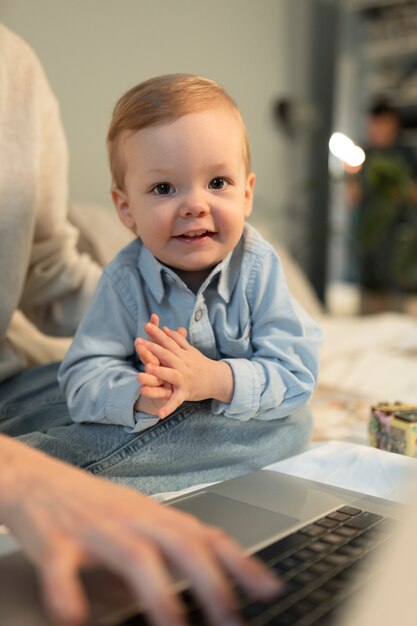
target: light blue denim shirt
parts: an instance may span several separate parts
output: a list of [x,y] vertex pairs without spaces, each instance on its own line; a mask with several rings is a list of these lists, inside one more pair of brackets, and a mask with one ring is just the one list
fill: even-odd
[[213,270],[195,295],[174,272],[161,264],[138,239],[123,249],[104,270],[93,301],[78,330],[68,353],[59,370],[59,382],[66,397],[72,419],[77,422],[95,422],[122,425],[137,432],[155,424],[159,418],[134,411],[133,407],[140,393],[137,375],[142,366],[134,351],[134,338],[146,336],[143,328],[153,312],[159,315],[161,325],[174,329],[183,325],[188,331],[188,341],[209,358],[226,361],[233,371],[234,391],[230,405],[212,399],[210,411],[236,420],[277,419],[287,416],[307,403],[314,389],[318,373],[318,354],[321,337],[320,329],[292,297],[289,291],[280,261],[272,246],[264,240],[254,228],[247,224],[238,246]]

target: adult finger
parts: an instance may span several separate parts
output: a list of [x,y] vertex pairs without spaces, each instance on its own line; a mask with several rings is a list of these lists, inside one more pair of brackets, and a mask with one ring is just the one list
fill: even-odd
[[270,570],[266,569],[262,562],[254,557],[245,554],[240,546],[220,529],[211,527],[208,532],[208,541],[213,551],[216,555],[219,561],[228,573],[248,591],[257,597],[267,600],[272,598],[277,595],[282,587],[282,583]]
[[209,624],[213,626],[226,625],[231,626],[240,624],[237,609],[237,602],[230,583],[223,569],[217,561],[205,540],[204,534],[194,534],[190,528],[190,533],[172,531],[171,536],[169,531],[159,534],[158,541],[163,549],[164,553],[186,579],[190,581],[193,593],[206,616]]
[[[200,600],[200,604],[211,615],[210,620],[215,624],[230,623],[223,621],[225,616],[233,616],[235,609],[235,601],[227,574],[241,584],[253,595],[262,600],[269,600],[279,592],[281,585],[275,576],[269,572],[261,562],[247,555],[241,547],[223,531],[215,527],[204,525],[195,518],[185,513],[168,509],[166,514],[170,516],[170,524],[164,523],[164,519],[159,516],[159,526],[152,524],[141,528],[141,532],[158,543],[164,554],[191,582]],[[210,612],[210,606],[217,605],[218,612]]]
[[179,599],[174,592],[167,570],[158,550],[147,540],[128,533],[121,535],[117,526],[108,522],[107,529],[103,523],[100,528],[100,533],[91,533],[88,538],[88,548],[95,556],[97,561],[108,566],[125,580],[138,600],[146,609],[150,623],[154,626],[165,626],[169,624],[173,626],[185,626],[184,617],[184,610]]
[[63,541],[49,547],[49,554],[45,556],[39,568],[39,578],[42,594],[46,608],[55,621],[66,626],[77,626],[85,622],[89,614],[89,608],[87,599],[79,577],[79,563],[77,559],[72,558],[70,544],[66,548]]

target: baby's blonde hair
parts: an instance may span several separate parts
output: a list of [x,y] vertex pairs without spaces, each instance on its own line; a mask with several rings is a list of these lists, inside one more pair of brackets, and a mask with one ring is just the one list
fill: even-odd
[[134,133],[149,126],[161,124],[187,114],[222,106],[226,106],[234,113],[242,128],[243,138],[243,156],[247,173],[250,171],[250,153],[246,129],[239,110],[235,102],[220,85],[209,79],[200,76],[189,74],[170,74],[156,77],[140,83],[125,93],[118,101],[115,106],[107,137],[107,142],[113,186],[119,189],[124,189],[124,183],[125,165],[120,153],[120,138],[124,130]]

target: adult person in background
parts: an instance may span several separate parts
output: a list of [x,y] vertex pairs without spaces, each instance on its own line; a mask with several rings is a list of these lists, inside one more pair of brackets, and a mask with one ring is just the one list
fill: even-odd
[[401,141],[401,119],[398,111],[384,99],[377,99],[369,109],[366,121],[365,163],[360,167],[347,169],[347,200],[353,211],[351,235],[352,239],[353,273],[361,286],[362,313],[374,313],[386,308],[401,309],[404,293],[417,291],[417,256],[416,251],[417,238],[413,234],[417,227],[417,159],[412,149]]
[[[218,530],[207,527],[188,515],[164,507],[136,492],[105,482],[29,448],[17,440],[0,434],[0,519],[17,537],[28,555],[37,566],[46,603],[54,618],[62,624],[81,624],[88,614],[87,602],[78,576],[80,568],[93,564],[103,564],[121,575],[147,607],[153,624],[161,626],[183,624],[182,607],[170,590],[166,563],[172,563],[189,578],[213,625],[237,623],[232,592],[226,578],[229,573],[257,596],[268,597],[276,590],[276,583],[256,560],[247,558],[238,546]],[[56,364],[29,369],[24,346],[32,340],[29,333],[15,345],[16,327],[30,329],[32,324],[49,334],[68,336],[73,333],[95,288],[101,270],[86,256],[81,256],[76,249],[77,232],[67,222],[67,148],[57,105],[38,60],[25,42],[0,24],[0,283],[2,296],[0,302],[0,418],[12,436],[68,421],[68,414],[56,382]]]

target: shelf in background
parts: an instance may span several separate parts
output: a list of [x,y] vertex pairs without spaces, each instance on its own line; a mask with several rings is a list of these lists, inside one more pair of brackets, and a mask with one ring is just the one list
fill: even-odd
[[415,37],[406,39],[407,38],[398,38],[390,40],[374,41],[369,41],[363,44],[363,51],[364,53],[370,61],[385,61],[390,60],[394,63],[401,57],[415,56],[417,59],[417,31]]
[[382,8],[402,6],[414,3],[409,0],[346,0],[345,4],[347,8],[351,10],[358,11],[363,11]]

